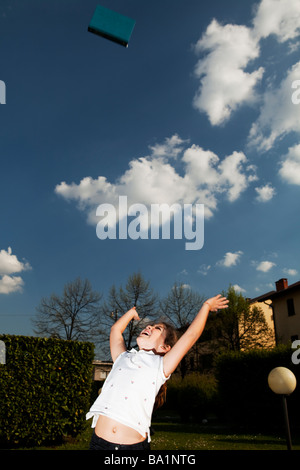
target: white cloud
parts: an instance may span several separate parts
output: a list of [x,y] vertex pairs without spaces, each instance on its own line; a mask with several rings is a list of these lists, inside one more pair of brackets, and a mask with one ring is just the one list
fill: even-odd
[[17,276],[13,276],[5,275],[0,279],[0,294],[9,294],[15,292],[22,292],[24,283],[21,277]]
[[[224,159],[220,165],[221,174],[225,186],[227,183],[228,189],[228,199],[231,201],[235,201],[240,195],[248,186],[248,176],[244,173],[242,171],[243,164],[247,162],[247,159],[243,152],[232,152],[234,153]],[[250,174],[251,181],[253,181],[252,176],[254,175]]]
[[152,155],[155,157],[168,157],[166,158],[175,157],[175,158],[182,152],[183,148],[183,144],[186,142],[180,138],[177,134],[175,134],[170,138],[166,138],[164,143],[162,144],[156,144],[153,146],[149,146],[152,151]]
[[10,276],[14,273],[19,273],[23,271],[31,269],[31,265],[27,262],[23,262],[19,261],[15,254],[13,256],[11,247],[8,247],[8,250],[6,251],[2,249],[0,252],[0,276],[2,276],[0,279],[0,294],[9,294],[13,292],[22,292],[22,290],[24,283],[21,277],[17,276]]
[[[206,113],[212,125],[221,125],[229,119],[232,113],[242,105],[256,103],[263,99],[262,114],[251,130],[250,138],[254,145],[257,141],[261,149],[269,150],[275,139],[298,127],[299,120],[295,120],[298,110],[289,106],[291,97],[289,77],[286,83],[283,83],[281,89],[268,91],[262,97],[257,94],[256,85],[259,84],[265,72],[264,68],[256,66],[254,61],[260,57],[261,40],[272,35],[281,43],[288,41],[288,53],[295,50],[300,42],[296,40],[300,34],[300,0],[262,0],[254,12],[252,28],[242,25],[228,24],[222,25],[214,18],[195,46],[196,53],[204,55],[198,61],[195,68],[195,74],[199,81],[199,89],[193,100],[194,108]],[[267,139],[264,135],[265,130],[270,130]],[[254,68],[253,72],[248,69],[252,62]],[[283,119],[278,119],[283,110]]]
[[219,266],[228,267],[235,266],[238,262],[239,261],[241,256],[243,253],[242,251],[238,251],[234,253],[230,252],[227,252],[222,260],[218,261],[217,264]]
[[260,38],[265,38],[273,34],[276,36],[279,42],[284,42],[288,40],[295,39],[300,33],[300,4],[299,0],[262,0],[258,7],[254,21],[254,31],[256,36]]
[[206,276],[211,268],[211,265],[208,265],[202,264],[199,268],[197,272],[205,276]]
[[[204,204],[206,217],[211,217],[216,210],[221,195],[231,202],[239,198],[253,179],[254,167],[248,166],[246,156],[241,152],[234,152],[226,157],[221,161],[217,155],[194,144],[184,151],[183,142],[177,135],[165,140],[165,144],[152,147],[152,153],[148,156],[129,161],[129,169],[113,183],[108,182],[102,175],[95,179],[88,177],[84,177],[79,184],[62,182],[56,186],[55,192],[67,200],[73,200],[77,202],[80,210],[87,212],[88,223],[94,224],[99,221],[96,215],[96,209],[99,204],[108,203],[118,206],[118,195],[125,195],[128,199],[128,206],[134,203],[141,203],[147,206],[157,203],[171,205],[175,203],[184,204]],[[179,174],[173,166],[168,162],[168,158],[173,159],[175,154],[179,157],[178,143],[183,153],[180,162],[183,167],[183,174]],[[171,141],[175,145],[170,145]]]
[[300,144],[288,148],[288,152],[281,164],[281,167],[279,171],[279,175],[288,183],[293,184],[300,185]]
[[270,149],[276,140],[282,138],[293,131],[300,132],[300,118],[299,107],[292,103],[292,90],[291,85],[300,75],[300,61],[289,69],[285,77],[277,88],[267,90],[264,95],[259,117],[252,125],[249,135],[249,145],[258,147],[259,150],[266,151]]
[[234,286],[233,284],[233,287],[235,291],[235,292],[243,294],[246,293],[246,290],[238,285],[239,284],[235,284]]
[[256,267],[256,270],[263,272],[267,272],[276,265],[274,262],[267,261],[263,261],[259,263],[258,263]]
[[212,125],[220,125],[230,118],[232,112],[236,110],[239,106],[245,103],[251,103],[256,99],[254,89],[257,83],[261,80],[264,69],[261,67],[251,73],[244,71],[248,64],[259,56],[259,49],[257,40],[253,36],[249,27],[229,24],[223,26],[214,19],[210,24],[201,38],[195,45],[195,51],[198,53],[207,51],[209,55],[199,60],[195,68],[195,74],[200,80],[200,86],[197,94],[194,98],[193,104],[197,110],[206,112]]
[[225,157],[222,162],[214,152],[203,150],[200,146],[193,145],[186,150],[183,157],[183,162],[187,163],[186,180],[193,183],[192,188],[202,187],[205,190],[202,195],[209,209],[213,210],[216,206],[216,195],[219,193],[226,193],[228,201],[235,201],[248,186],[249,182],[253,175],[253,167],[246,167],[247,159],[243,152],[234,152],[230,155]]
[[298,273],[299,272],[295,269],[289,268],[291,269],[286,268],[282,270],[284,271],[283,272],[288,275],[292,276],[296,276]]
[[12,254],[12,250],[9,246],[7,251],[6,251],[2,249],[0,252],[0,275],[7,274],[17,273],[26,270],[30,269],[30,266],[28,262],[23,263],[18,260],[16,256]]
[[275,188],[272,187],[270,183],[267,184],[261,187],[256,187],[255,190],[257,192],[257,196],[256,199],[260,202],[266,202],[272,199],[273,197],[276,193]]

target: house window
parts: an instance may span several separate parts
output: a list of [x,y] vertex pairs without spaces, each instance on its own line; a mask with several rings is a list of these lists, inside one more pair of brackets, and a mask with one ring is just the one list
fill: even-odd
[[294,300],[292,299],[287,299],[287,306],[288,312],[288,316],[292,316],[295,315],[294,302]]

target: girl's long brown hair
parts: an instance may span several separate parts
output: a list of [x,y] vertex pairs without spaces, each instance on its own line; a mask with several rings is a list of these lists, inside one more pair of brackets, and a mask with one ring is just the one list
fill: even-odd
[[[177,336],[175,328],[170,324],[166,322],[162,321],[160,321],[156,323],[159,324],[165,325],[164,326],[166,333],[164,344],[167,346],[173,347],[177,340]],[[163,405],[166,400],[167,386],[167,380],[161,387],[156,397],[154,405],[154,411]]]

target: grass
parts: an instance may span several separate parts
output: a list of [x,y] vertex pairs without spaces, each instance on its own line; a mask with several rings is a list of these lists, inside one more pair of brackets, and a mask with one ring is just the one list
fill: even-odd
[[[239,451],[244,450],[248,451],[255,450],[286,450],[287,448],[284,430],[276,434],[266,433],[233,432],[227,427],[209,423],[205,425],[190,423],[185,424],[177,422],[166,421],[158,421],[153,423],[154,434],[151,443],[151,450],[157,451],[162,450],[185,450],[189,451],[200,450],[237,450]],[[29,450],[88,450],[91,436],[93,431],[90,427],[90,421],[83,433],[76,438],[67,438],[63,444],[50,446],[41,446]],[[293,450],[300,450],[300,435],[292,435]]]
[[[249,450],[287,450],[285,436],[279,436],[259,433],[231,432],[228,428],[222,427],[212,427],[194,424],[161,423],[154,424],[155,433],[152,439],[152,444],[151,449],[156,450]],[[292,448],[300,450],[300,442],[299,437]]]

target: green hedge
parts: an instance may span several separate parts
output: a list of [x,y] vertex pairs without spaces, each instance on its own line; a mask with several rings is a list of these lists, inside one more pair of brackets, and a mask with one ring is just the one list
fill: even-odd
[[175,375],[168,381],[167,388],[167,399],[164,405],[164,410],[170,410],[177,411],[180,416],[182,422],[186,422],[190,420],[198,422],[207,417],[215,409],[215,402],[217,395],[217,384],[214,375],[195,373],[188,374],[182,379],[180,375]]
[[6,364],[0,364],[0,439],[1,445],[30,445],[61,440],[64,435],[75,436],[82,430],[85,422],[85,415],[90,405],[90,396],[92,381],[92,363],[94,352],[92,343],[77,342],[43,338],[6,335],[1,335],[0,339],[5,343],[6,351]]
[[271,429],[282,426],[283,419],[282,406],[282,398],[271,390],[268,385],[268,375],[273,368],[281,366],[288,368],[295,374],[298,385],[295,390],[287,399],[290,422],[291,427],[298,427],[300,423],[300,365],[294,365],[291,359],[293,350],[288,346],[280,346],[270,350],[253,350],[246,352],[239,352],[225,353],[219,356],[216,361],[216,376],[218,383],[218,408],[219,416],[231,424],[254,427],[260,429]]

